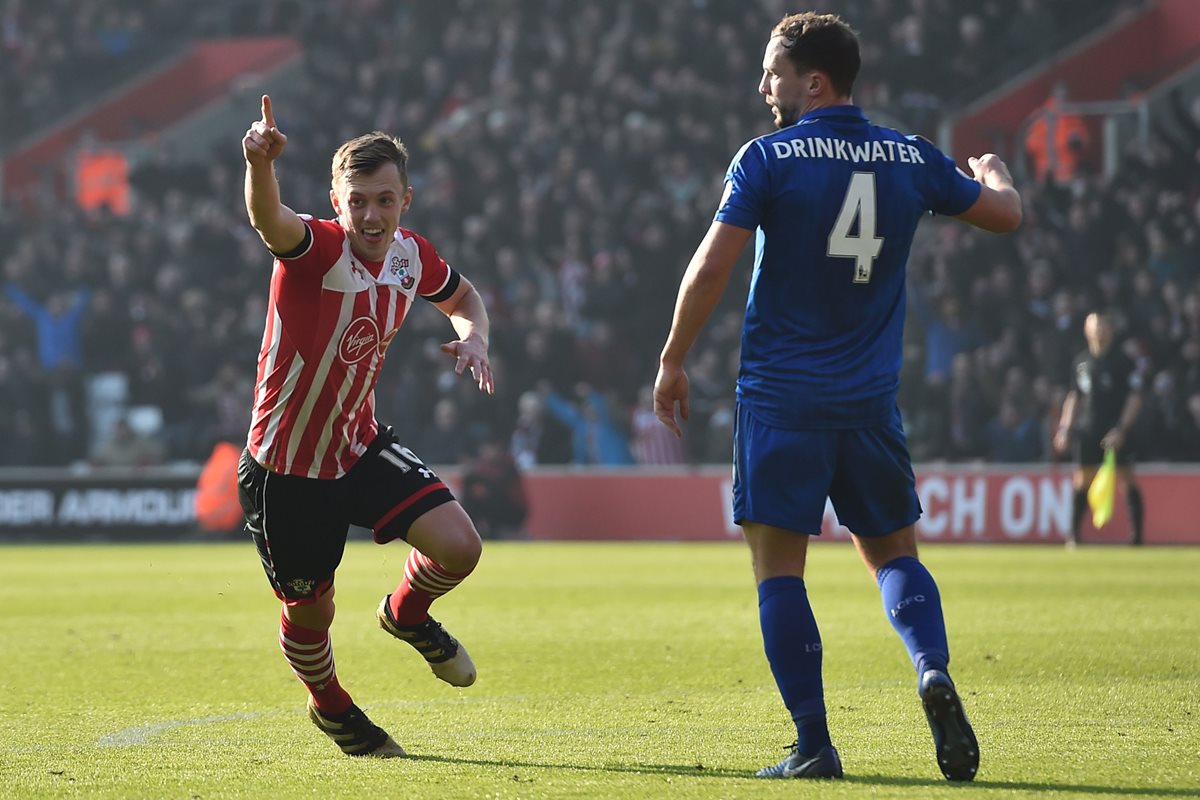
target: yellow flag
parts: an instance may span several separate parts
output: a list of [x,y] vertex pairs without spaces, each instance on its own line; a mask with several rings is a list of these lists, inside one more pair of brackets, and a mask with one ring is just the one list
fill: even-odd
[[1115,495],[1116,471],[1116,457],[1114,449],[1106,449],[1103,462],[1096,474],[1088,490],[1087,499],[1093,514],[1093,524],[1099,530],[1112,518]]

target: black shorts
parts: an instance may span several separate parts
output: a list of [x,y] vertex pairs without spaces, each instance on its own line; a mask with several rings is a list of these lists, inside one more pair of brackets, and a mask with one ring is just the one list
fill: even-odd
[[328,481],[270,472],[244,451],[238,466],[239,496],[245,517],[245,527],[255,541],[263,567],[277,595],[288,604],[309,604],[329,591],[342,557],[350,525],[371,529],[377,544],[405,538],[412,524],[427,511],[456,499],[445,484],[410,450],[401,445],[390,427],[383,428],[365,453],[344,477]]
[[[1077,430],[1072,433],[1075,462],[1080,466],[1098,466],[1102,464],[1104,459],[1104,449],[1101,445],[1101,441],[1108,432],[1107,428],[1105,431]],[[1118,465],[1127,466],[1133,464],[1133,458],[1127,443],[1116,451],[1116,461]]]

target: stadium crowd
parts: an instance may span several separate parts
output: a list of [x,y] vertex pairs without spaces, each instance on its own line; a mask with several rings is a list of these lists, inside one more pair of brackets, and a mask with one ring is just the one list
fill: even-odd
[[[561,0],[441,3],[224,1],[203,4],[155,3],[139,14],[119,0],[91,3],[89,14],[112,25],[71,31],[96,40],[40,61],[56,3],[0,3],[0,42],[20,70],[4,68],[3,103],[44,124],[52,110],[40,107],[114,46],[97,31],[115,29],[129,49],[167,24],[162,9],[196,16],[191,26],[174,17],[163,37],[291,32],[303,40],[306,54],[295,106],[275,109],[290,142],[278,169],[285,199],[298,210],[328,217],[329,155],[342,140],[372,128],[396,132],[410,144],[414,204],[403,224],[424,234],[481,290],[492,316],[497,395],[488,399],[454,376],[436,346],[450,334],[444,317],[418,303],[393,347],[376,395],[379,412],[428,463],[462,463],[484,447],[506,446],[518,465],[728,462],[742,308],[732,301],[720,309],[690,364],[694,415],[680,444],[654,418],[646,399],[682,269],[716,209],[725,167],[742,142],[769,129],[769,115],[755,91],[762,36],[785,11],[783,3],[703,0],[577,4]],[[199,159],[161,147],[132,170],[133,210],[129,215],[85,214],[66,203],[32,211],[0,205],[0,465],[203,460],[215,441],[244,441],[271,260],[246,222],[236,140]],[[900,395],[916,460],[1044,461],[1088,309],[1111,308],[1145,382],[1147,402],[1132,444],[1142,459],[1197,459],[1200,436],[1200,112],[1179,105],[1177,128],[1130,152],[1111,182],[1089,174],[1024,186],[1026,226],[1013,237],[989,238],[935,220],[924,226],[910,263],[909,327]],[[993,0],[842,0],[835,9],[863,32],[865,64],[855,99],[879,121],[932,136],[938,119],[973,81],[1034,62],[1085,19],[1094,24],[1136,1],[1020,0],[1016,11]],[[96,429],[97,376],[115,376],[124,387],[124,405],[162,411],[152,443],[128,425]],[[11,121],[0,134],[10,141],[21,132]]]

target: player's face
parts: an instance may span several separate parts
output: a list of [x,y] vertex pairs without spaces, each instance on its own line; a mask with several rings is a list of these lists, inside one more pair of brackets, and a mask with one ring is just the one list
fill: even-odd
[[782,128],[795,123],[804,112],[809,102],[807,88],[811,81],[811,73],[799,73],[793,61],[788,57],[782,36],[774,36],[769,41],[764,55],[763,68],[763,75],[759,85],[759,90],[774,113],[776,128]]
[[330,193],[331,201],[341,224],[346,231],[353,251],[365,260],[382,261],[391,245],[401,217],[411,205],[412,189],[403,185],[397,165],[388,162],[369,175],[341,176],[335,180]]

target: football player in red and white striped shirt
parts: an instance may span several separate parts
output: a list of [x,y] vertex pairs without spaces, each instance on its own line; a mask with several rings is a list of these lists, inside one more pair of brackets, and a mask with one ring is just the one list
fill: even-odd
[[337,679],[329,631],[334,615],[334,580],[350,524],[370,528],[379,544],[401,538],[412,546],[399,587],[382,601],[376,615],[382,628],[417,648],[439,678],[460,687],[475,681],[476,670],[466,650],[428,614],[432,601],[457,586],[474,568],[482,551],[479,535],[467,514],[436,474],[375,419],[373,390],[387,349],[418,295],[445,313],[458,337],[440,348],[456,360],[456,373],[469,372],[482,392],[494,391],[488,352],[489,319],[480,296],[469,281],[448,266],[428,240],[398,225],[413,199],[407,176],[407,150],[399,140],[378,131],[345,142],[333,156],[331,200],[337,219],[317,220],[282,205],[274,167],[288,140],[276,125],[269,96],[262,96],[262,115],[244,135],[245,198],[250,221],[274,257],[266,325],[259,357],[251,429],[238,469],[240,499],[266,574],[283,605],[279,641],[290,666],[309,691],[308,716],[349,755],[404,756],[404,750],[358,708]]

